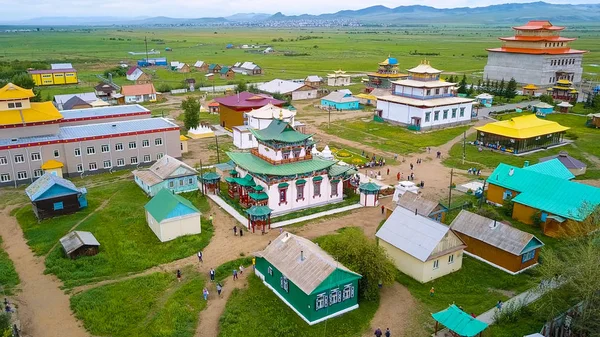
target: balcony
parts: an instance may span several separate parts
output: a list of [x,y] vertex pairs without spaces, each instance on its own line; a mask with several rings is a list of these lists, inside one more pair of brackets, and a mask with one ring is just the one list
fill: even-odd
[[312,155],[311,153],[307,153],[304,157],[297,157],[279,160],[277,161],[263,155],[258,152],[258,149],[254,148],[249,152],[255,156],[273,165],[287,164],[312,159]]

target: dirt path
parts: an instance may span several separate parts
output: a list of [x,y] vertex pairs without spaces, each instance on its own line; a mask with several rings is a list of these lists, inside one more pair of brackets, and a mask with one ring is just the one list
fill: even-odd
[[46,337],[62,337],[66,335],[70,337],[79,337],[90,336],[71,312],[69,298],[60,288],[63,284],[53,276],[44,274],[44,257],[36,257],[26,244],[22,231],[14,217],[10,216],[10,209],[5,209],[0,215],[0,235],[4,239],[3,247],[13,262],[21,280],[21,291],[16,297],[23,336]]
[[363,337],[372,337],[375,329],[379,328],[384,332],[389,327],[392,336],[404,336],[415,323],[413,313],[417,303],[408,290],[403,286],[395,282],[393,285],[384,287],[381,293],[381,298],[378,310],[375,315],[370,324],[370,329],[363,334]]

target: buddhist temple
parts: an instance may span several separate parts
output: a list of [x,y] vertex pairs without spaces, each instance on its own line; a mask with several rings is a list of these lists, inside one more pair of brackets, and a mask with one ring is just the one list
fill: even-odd
[[578,95],[578,91],[573,87],[573,83],[567,79],[559,79],[553,87],[547,88],[547,93],[551,96],[556,100],[560,100],[575,103],[577,102]]
[[392,57],[388,57],[387,59],[380,63],[377,72],[368,74],[368,81],[366,84],[367,88],[373,89],[374,88],[384,88],[388,89],[391,88],[391,82],[394,81],[407,78],[409,76],[406,74],[402,74],[399,70],[399,63],[397,59]]
[[349,74],[345,74],[347,72],[340,69],[333,73],[327,75],[327,85],[330,86],[347,86],[351,84],[351,78]]
[[583,55],[586,51],[573,49],[568,45],[576,38],[566,38],[559,35],[566,27],[555,26],[548,21],[541,21],[533,20],[524,25],[512,27],[516,34],[511,37],[501,37],[500,40],[504,42],[501,47],[488,49],[488,62],[484,69],[484,78],[496,81],[514,79],[520,83],[546,87],[554,85],[558,80],[566,79],[574,83],[580,83],[583,71],[582,64]]

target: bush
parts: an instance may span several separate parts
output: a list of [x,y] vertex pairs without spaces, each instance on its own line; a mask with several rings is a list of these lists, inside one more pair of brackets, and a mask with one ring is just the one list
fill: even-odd
[[170,92],[173,88],[169,84],[163,83],[159,85],[158,85],[156,89],[159,92]]
[[534,226],[538,227],[542,227],[541,226],[543,222],[541,218],[541,212],[539,211],[537,212],[531,216],[531,220],[532,220]]
[[476,210],[475,213],[484,217],[495,220],[499,220],[502,218],[501,217],[494,209],[488,208],[482,208]]
[[503,213],[507,216],[512,216],[513,213],[514,203],[511,199],[505,199],[503,203],[502,208],[501,208]]
[[0,334],[2,334],[3,335],[5,331],[10,331],[11,329],[11,317],[9,313],[0,313]]

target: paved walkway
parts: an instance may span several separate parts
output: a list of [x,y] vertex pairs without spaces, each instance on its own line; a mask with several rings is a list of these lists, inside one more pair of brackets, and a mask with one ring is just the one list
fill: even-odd
[[205,195],[210,198],[212,200],[236,220],[241,223],[244,227],[247,227],[248,223],[248,219],[239,214],[237,210],[236,210],[221,198],[218,195],[210,194]]
[[478,109],[478,116],[481,117],[487,117],[492,112],[502,111],[509,110],[514,110],[518,107],[523,108],[521,107],[526,107],[530,105],[534,105],[540,102],[539,100],[535,100],[533,101],[525,101],[518,103],[507,104],[501,105],[496,105],[489,108],[485,107],[481,108]]

